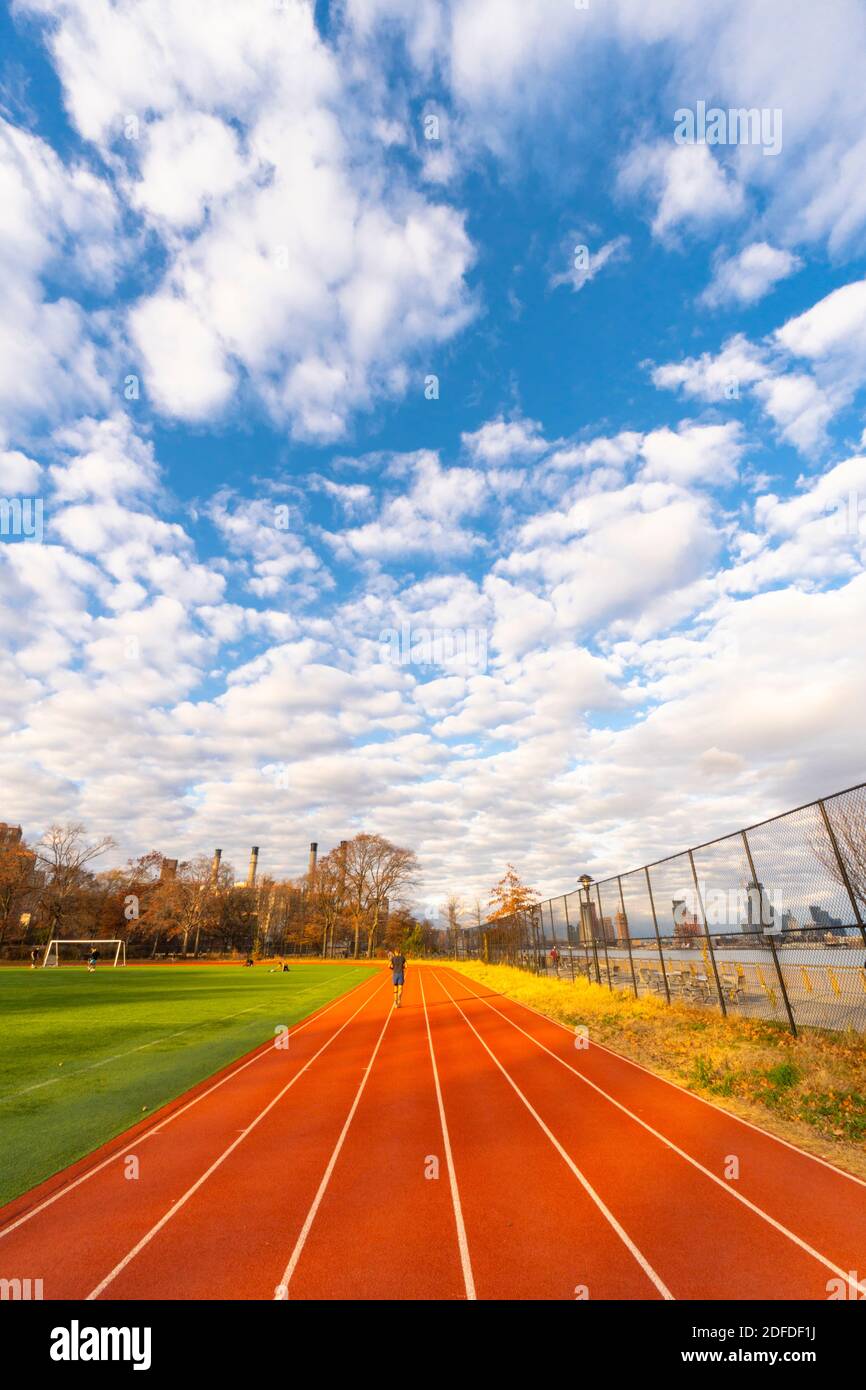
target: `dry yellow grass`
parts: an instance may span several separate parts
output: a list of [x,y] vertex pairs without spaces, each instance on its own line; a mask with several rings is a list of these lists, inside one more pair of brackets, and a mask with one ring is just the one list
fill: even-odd
[[861,1034],[805,1030],[796,1039],[780,1025],[750,1019],[724,1018],[710,1010],[666,1003],[655,997],[640,998],[585,982],[538,977],[510,967],[462,961],[452,966],[473,980],[527,1004],[568,1025],[583,1024],[598,1041],[692,1091],[835,1164],[866,1179],[866,1039]]

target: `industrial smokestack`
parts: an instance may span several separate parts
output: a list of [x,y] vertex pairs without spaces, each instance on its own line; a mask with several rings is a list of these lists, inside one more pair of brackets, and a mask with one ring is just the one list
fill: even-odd
[[311,842],[309,856],[309,877],[311,881],[314,879],[317,865],[317,842]]
[[252,847],[250,857],[247,881],[247,886],[251,888],[254,886],[255,882],[258,858],[259,851],[259,847]]
[[218,881],[222,852],[220,848],[215,849],[212,864],[212,884],[216,885]]

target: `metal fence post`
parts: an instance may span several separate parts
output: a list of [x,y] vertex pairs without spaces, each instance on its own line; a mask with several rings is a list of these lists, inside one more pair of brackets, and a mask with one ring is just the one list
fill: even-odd
[[[581,916],[583,920],[585,943],[591,944],[597,984],[601,984],[596,935],[593,929],[590,896],[589,892],[592,882],[588,875],[583,875],[580,880],[581,888],[584,896],[581,900]],[[588,945],[585,944],[585,952],[587,960],[587,967],[589,973],[589,956]]]
[[707,943],[721,1011],[723,1017],[727,1017],[727,1010],[717,966],[712,940],[709,931],[701,893],[699,887],[693,853],[691,848],[688,853],[692,871],[696,895],[704,925],[705,936]]
[[598,919],[604,953],[609,990],[613,990],[609,958],[607,948],[607,940],[604,926],[603,911],[599,887],[598,883],[595,883],[598,908]]
[[563,905],[566,923],[566,932],[569,951],[569,960],[572,982],[573,984],[575,978],[573,944],[572,933],[569,914],[568,910],[567,895],[563,894]]
[[669,1005],[671,1001],[670,990],[659,930],[650,876],[649,867],[645,866],[644,870],[652,914],[660,961],[662,975],[667,1001]]
[[543,950],[544,945],[543,938],[543,921],[540,908],[534,905],[529,908],[529,914],[533,936],[535,963],[534,973],[542,974]]
[[847,869],[840,851],[837,839],[823,800],[819,799],[817,803],[838,865],[842,881],[851,901],[852,908],[865,945],[866,943],[866,928],[854,893],[851,884]]
[[[792,1035],[797,1036],[797,1029],[791,1004],[774,940],[764,933],[764,921],[763,894],[759,893],[760,907],[760,925],[763,939],[767,941],[773,961]],[[749,865],[752,884],[758,886],[758,881],[753,858],[746,831],[742,830],[742,837]]]
[[791,1003],[788,994],[775,943],[772,937],[768,937],[768,942],[773,959],[783,998],[790,1028],[793,1035],[797,1037],[797,1029]]
[[548,899],[548,909],[550,921],[552,941],[552,949],[555,953],[554,964],[556,978],[559,979],[559,954],[556,939],[556,932],[552,908],[552,899]]
[[621,877],[617,877],[621,906],[622,916],[625,927],[626,942],[628,950],[634,995],[638,998],[638,990],[631,944],[627,912],[625,907]]

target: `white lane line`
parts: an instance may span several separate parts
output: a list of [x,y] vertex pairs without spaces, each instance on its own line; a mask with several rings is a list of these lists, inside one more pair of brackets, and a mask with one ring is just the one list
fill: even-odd
[[447,1164],[462,1269],[467,1300],[476,1301],[476,1294],[464,1221],[443,1099],[435,1055],[423,981],[422,971],[418,971],[433,1074]]
[[394,1011],[393,1006],[389,1010],[339,1137],[332,1153],[317,1191],[281,1280],[274,1293],[274,1301],[287,1301],[289,1292],[289,1286],[344,1143],[378,1053],[386,1031]]
[[[134,1142],[138,1144],[160,1133],[176,1119],[259,1060],[272,1054],[274,1045],[269,1041],[260,1046],[247,1060],[158,1123],[135,1136]],[[123,1159],[126,1150],[120,1146],[116,1151],[24,1213],[14,1221],[0,1230],[0,1239],[13,1231],[94,1176],[112,1163]],[[293,1037],[329,1012],[374,977],[366,976],[363,980],[291,1029],[288,1036]]]
[[729,1195],[835,1274],[844,1279],[853,1292],[866,1293],[866,1283],[857,1282],[850,1271],[844,1271],[785,1226],[739,1192],[729,1183],[715,1174],[573,1066],[524,1029],[481,995],[470,989],[470,993],[556,1061],[672,1151],[713,1182]]
[[[784,1147],[801,1157],[812,1161],[855,1184],[866,1188],[866,1180],[841,1168],[837,1165],[765,1129],[735,1112],[723,1108],[708,1098],[689,1090],[681,1084],[653,1071],[648,1067],[598,1041],[594,1041],[592,1045],[605,1052],[619,1062],[624,1063],[643,1072],[654,1080],[679,1091],[690,1100],[711,1108],[715,1113],[749,1128],[764,1138]],[[494,990],[494,994],[534,1014],[566,1032],[573,1038],[573,1029],[561,1021],[548,1015],[521,1000],[513,999]],[[456,975],[462,982],[469,978],[452,969],[451,974]]]
[[434,977],[442,988],[517,1095],[604,1217],[665,1300],[673,1301],[673,1295],[586,1178],[565,1149],[492,1051],[445,985],[434,972]]
[[97,1286],[87,1296],[87,1301],[96,1300],[114,1280],[166,1225],[249,1135],[352,1021],[382,989],[381,984],[354,1012],[304,1065],[224,1151],[151,1228]]

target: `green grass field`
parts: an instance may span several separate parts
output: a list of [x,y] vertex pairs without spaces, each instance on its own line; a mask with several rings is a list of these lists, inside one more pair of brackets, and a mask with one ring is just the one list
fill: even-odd
[[99,968],[91,976],[83,966],[38,970],[11,968],[0,970],[0,1199],[1,1205],[138,1121],[273,1035],[277,1025],[291,1025],[360,982],[371,967],[312,963],[293,965],[289,974],[271,974],[263,964],[250,969],[235,965]]

